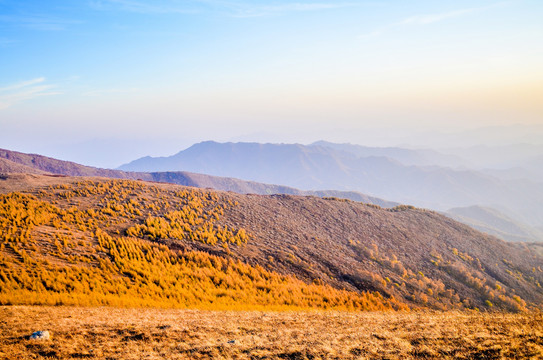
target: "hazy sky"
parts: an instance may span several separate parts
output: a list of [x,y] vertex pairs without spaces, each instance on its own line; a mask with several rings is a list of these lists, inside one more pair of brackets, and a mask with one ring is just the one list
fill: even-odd
[[410,134],[432,131],[460,131],[473,128],[514,124],[543,125],[543,0],[480,1],[444,0],[325,1],[147,0],[0,0],[0,147],[29,152],[40,152],[77,161],[95,151],[95,165],[113,166],[146,153],[167,155],[202,139],[307,142],[319,139],[360,143],[369,141],[369,133],[377,143],[408,142]]

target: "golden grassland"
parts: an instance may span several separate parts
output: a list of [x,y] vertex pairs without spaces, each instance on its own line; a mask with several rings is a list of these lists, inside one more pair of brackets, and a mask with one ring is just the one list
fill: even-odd
[[[309,311],[305,312],[215,311],[160,309],[131,309],[99,307],[2,306],[0,310],[0,359],[62,359],[85,358],[113,359],[374,359],[444,358],[467,359],[543,358],[543,315],[539,312],[517,314],[464,312],[361,312]],[[38,330],[51,331],[51,340],[29,340],[29,335]]]

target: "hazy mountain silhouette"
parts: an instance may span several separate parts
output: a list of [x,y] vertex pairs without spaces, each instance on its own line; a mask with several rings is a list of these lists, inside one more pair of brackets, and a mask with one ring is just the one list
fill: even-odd
[[511,144],[513,145],[495,146],[480,145],[462,148],[452,148],[440,150],[444,153],[452,154],[469,162],[471,167],[481,169],[506,169],[518,167],[525,168],[529,170],[542,170],[537,165],[542,163],[543,155],[543,145],[523,144]]
[[526,242],[543,241],[543,232],[535,228],[519,222],[511,218],[495,209],[479,206],[469,206],[471,207],[454,208],[449,210],[444,214],[456,220],[469,225],[478,230],[498,237],[508,241],[522,241]]
[[149,157],[141,158],[119,168],[123,170],[138,171],[171,171],[182,170],[283,185],[309,190],[326,189],[352,190],[395,201],[444,211],[450,208],[470,206],[476,204],[495,208],[509,216],[532,225],[543,225],[543,185],[529,180],[505,180],[473,170],[458,170],[437,166],[407,166],[396,160],[382,156],[360,157],[351,152],[334,149],[330,146],[289,144],[225,143],[208,141],[196,144],[172,156],[155,158]]
[[359,157],[367,157],[371,156],[386,157],[400,162],[404,165],[410,165],[423,166],[438,165],[444,167],[464,167],[469,165],[469,161],[455,155],[444,154],[434,150],[426,149],[408,149],[397,147],[370,147],[352,144],[338,144],[325,141],[319,141],[310,145],[327,147],[353,154]]
[[354,191],[323,190],[315,191],[300,190],[292,187],[241,180],[235,178],[214,176],[183,171],[175,172],[127,172],[118,170],[104,169],[92,167],[35,154],[27,154],[8,150],[0,149],[0,173],[50,174],[72,176],[95,176],[124,179],[139,179],[149,181],[164,182],[181,185],[205,188],[212,188],[217,190],[232,191],[244,194],[248,193],[265,195],[276,194],[283,194],[326,197],[338,197],[366,203],[378,205],[382,207],[393,207],[399,205],[399,203],[385,200]]

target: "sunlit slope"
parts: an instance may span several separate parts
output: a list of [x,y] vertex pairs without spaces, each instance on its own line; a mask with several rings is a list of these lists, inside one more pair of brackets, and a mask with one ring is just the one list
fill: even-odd
[[225,211],[227,224],[238,224],[254,235],[258,242],[250,242],[242,250],[244,259],[269,266],[282,272],[295,273],[300,277],[309,280],[317,278],[337,287],[378,291],[385,296],[393,296],[410,304],[440,309],[463,308],[502,308],[514,310],[524,308],[526,303],[539,306],[543,299],[543,259],[523,244],[509,243],[479,232],[435,212],[404,206],[388,209],[344,200],[280,195],[269,197],[253,195],[245,196],[232,195],[240,205]]
[[[265,270],[261,267],[244,264],[229,255],[229,247],[242,247],[251,237],[242,229],[218,225],[217,220],[222,216],[224,209],[236,205],[215,193],[183,188],[165,190],[131,181],[85,181],[46,187],[33,194],[9,193],[0,197],[0,227],[2,231],[0,254],[0,304],[65,304],[245,309],[332,308],[351,310],[406,308],[393,299],[384,299],[380,294],[362,293],[345,291],[321,284],[307,284],[291,276],[284,276]],[[180,245],[167,246],[160,239],[177,238],[187,243],[187,249]],[[198,251],[198,244],[205,245],[208,252]]]
[[331,198],[243,195],[171,185],[119,180],[66,178],[31,175],[6,177],[1,182],[1,235],[0,298],[2,303],[20,303],[63,304],[253,309],[319,308],[356,309],[394,309],[422,307],[437,309],[501,309],[515,311],[540,306],[543,299],[542,257],[522,245],[510,244],[480,233],[436,213],[404,206],[391,209]]

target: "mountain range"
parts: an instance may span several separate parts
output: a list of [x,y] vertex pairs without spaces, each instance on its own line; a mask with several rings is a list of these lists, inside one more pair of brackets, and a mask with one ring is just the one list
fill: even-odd
[[[476,170],[435,165],[421,165],[439,161],[449,165],[462,165],[462,160],[454,156],[446,156],[432,151],[418,152],[413,150],[368,148],[352,145],[340,145],[320,142],[312,145],[287,144],[231,143],[200,142],[170,157],[144,157],[118,168],[127,171],[174,171],[181,170],[289,186],[305,190],[333,189],[358,191],[369,195],[402,203],[444,211],[452,208],[478,205],[493,208],[517,221],[535,227],[543,225],[543,183],[530,179],[505,179]],[[406,161],[408,166],[400,161]]]
[[[463,161],[460,157],[443,155],[438,152],[429,150],[413,150],[398,148],[372,148],[356,145],[319,142],[311,146],[295,145],[251,144],[223,144],[208,142],[192,146],[193,163],[177,164],[172,165],[173,158],[146,158],[138,160],[134,164],[151,163],[165,163],[159,170],[176,167],[197,169],[213,173],[219,168],[219,173],[235,173],[239,177],[266,178],[268,183],[240,179],[233,177],[215,176],[186,171],[138,172],[95,168],[33,154],[27,154],[6,150],[0,150],[0,172],[44,173],[74,176],[96,176],[164,182],[243,193],[307,195],[344,198],[385,207],[393,207],[403,203],[410,203],[443,211],[447,215],[476,228],[509,241],[541,241],[543,231],[518,215],[507,202],[503,200],[503,195],[514,198],[514,192],[507,188],[508,181],[472,170],[459,170],[446,167],[405,165],[400,161],[423,164],[447,161],[458,164]],[[452,192],[456,197],[454,202],[431,203],[416,201],[394,201],[384,200],[380,197],[367,195],[362,191],[332,190],[301,190],[292,186],[271,184],[287,180],[303,181],[300,187],[326,181],[330,188],[340,188],[339,179],[350,188],[356,188],[355,175],[369,168],[351,170],[346,164],[359,164],[363,162],[373,164],[373,171],[366,171],[366,183],[372,181],[386,190],[386,186],[421,191],[420,186],[407,186],[401,184],[406,179],[412,182],[414,177],[424,175],[419,182],[424,185],[426,196],[432,193],[440,193],[447,201],[444,191]],[[474,177],[480,181],[479,188],[489,187],[493,198],[492,205],[485,204],[483,193],[475,195],[469,177]],[[521,186],[518,190],[525,197],[530,196],[528,187]],[[357,163],[358,155],[372,155]],[[537,187],[537,183],[523,179],[515,182],[528,182]],[[399,197],[398,191],[387,191],[392,196]],[[522,199],[517,199],[518,208],[523,209]],[[536,224],[540,224],[536,213],[532,214]],[[393,178],[387,171],[402,174]],[[184,151],[178,154],[180,158],[189,156]],[[247,159],[246,151],[252,154],[253,159]],[[509,222],[505,229],[500,225],[504,221]],[[532,207],[538,209],[535,196]],[[458,214],[459,209],[471,209]],[[214,159],[218,152],[222,158]],[[467,178],[462,178],[461,174],[468,174]],[[479,209],[482,215],[472,210]],[[121,168],[131,168],[132,164]],[[505,189],[506,194],[498,194]],[[243,163],[252,164],[246,167]],[[449,181],[441,182],[444,178]]]
[[229,177],[221,177],[183,171],[155,172],[129,172],[117,170],[97,168],[35,154],[27,154],[14,151],[0,149],[0,173],[17,173],[71,176],[94,176],[121,179],[128,179],[161,182],[205,188],[212,188],[217,190],[232,191],[244,194],[249,193],[266,195],[275,194],[284,194],[325,197],[338,197],[385,207],[393,207],[399,205],[399,203],[378,198],[354,191],[323,190],[315,191],[306,191],[286,186],[247,181]]

